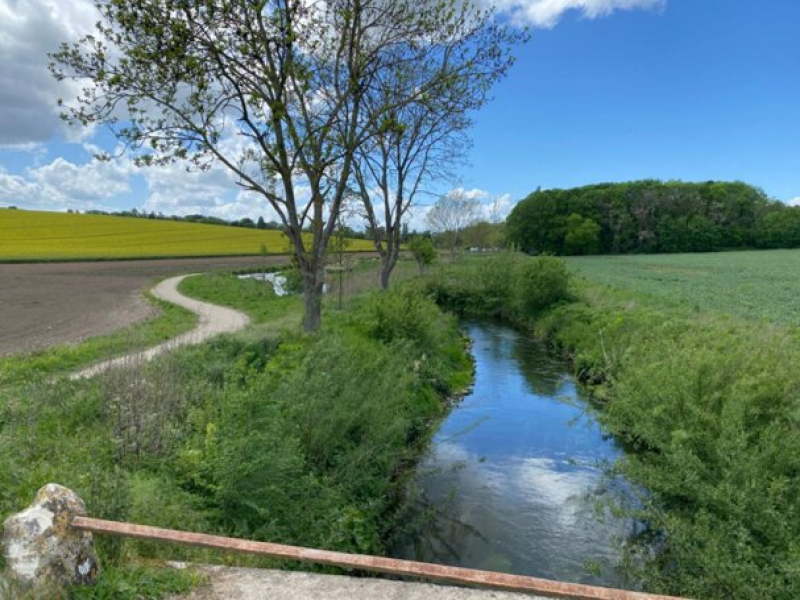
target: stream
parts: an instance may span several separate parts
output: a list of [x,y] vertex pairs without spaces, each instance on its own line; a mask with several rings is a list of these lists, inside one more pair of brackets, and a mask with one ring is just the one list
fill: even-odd
[[622,451],[604,436],[565,361],[534,340],[506,326],[483,322],[463,325],[471,340],[476,369],[474,388],[448,415],[433,438],[428,455],[420,462],[411,484],[419,499],[418,514],[391,552],[394,557],[612,587],[619,583],[613,568],[619,558],[613,539],[626,531],[623,523],[601,515],[595,508],[601,498],[621,487],[603,476],[603,465],[614,461]]

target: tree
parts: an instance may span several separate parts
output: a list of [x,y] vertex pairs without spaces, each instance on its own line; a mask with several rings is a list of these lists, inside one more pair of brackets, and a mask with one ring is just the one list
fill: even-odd
[[[712,251],[727,248],[746,247],[758,243],[759,221],[780,207],[759,189],[740,182],[693,182],[644,180],[620,183],[605,183],[564,190],[538,190],[516,205],[507,219],[509,241],[529,253],[604,253]],[[593,229],[597,229],[597,246],[594,245]],[[587,227],[587,220],[592,221],[596,226]]]
[[439,234],[448,240],[452,255],[461,242],[461,232],[468,226],[476,221],[480,214],[480,203],[477,199],[469,197],[463,190],[453,190],[438,199],[429,211],[426,217],[428,224],[432,231]]
[[477,247],[483,249],[497,249],[504,248],[506,244],[505,237],[505,224],[501,222],[490,222],[483,220],[479,220],[466,227],[462,233],[462,237],[465,244],[470,247]]
[[391,274],[398,260],[405,216],[426,184],[433,180],[440,182],[452,178],[450,169],[462,159],[468,146],[465,130],[472,124],[470,113],[480,108],[486,101],[492,84],[504,75],[513,62],[509,50],[512,44],[525,38],[523,34],[492,26],[492,14],[475,12],[470,16],[471,24],[459,44],[449,67],[450,73],[417,99],[388,114],[382,108],[395,96],[402,96],[434,79],[430,70],[439,65],[403,63],[388,71],[378,87],[366,95],[366,114],[375,114],[376,131],[370,141],[359,148],[354,166],[354,177],[375,247],[381,258],[380,282],[383,289],[388,288]]
[[566,225],[567,229],[564,241],[565,252],[572,255],[595,254],[599,251],[599,240],[600,226],[593,220],[589,218],[585,218],[579,214],[574,213],[567,218]]
[[[445,0],[427,2],[371,0],[211,0],[203,3],[186,0],[94,0],[102,16],[95,31],[74,44],[64,44],[51,58],[51,69],[57,79],[72,79],[86,85],[74,104],[65,105],[64,118],[73,123],[109,125],[138,165],[161,165],[183,160],[203,170],[216,161],[232,172],[243,190],[260,195],[278,214],[302,275],[305,306],[304,328],[311,331],[320,327],[325,258],[342,203],[349,192],[355,152],[372,136],[379,119],[406,106],[471,66],[466,57],[475,47],[464,43],[483,14],[468,5]],[[414,88],[403,88],[379,107],[365,111],[365,97],[381,85],[384,75],[403,64],[422,65],[429,78]]]
[[259,216],[259,217],[256,224],[256,228],[261,230],[266,229],[267,229],[267,226],[263,216]]
[[419,273],[423,274],[426,267],[433,263],[436,257],[436,251],[430,238],[416,235],[409,241],[409,249],[418,265]]

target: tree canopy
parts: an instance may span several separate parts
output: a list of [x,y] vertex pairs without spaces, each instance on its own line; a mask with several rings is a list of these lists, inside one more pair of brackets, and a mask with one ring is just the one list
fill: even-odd
[[[65,103],[64,117],[73,123],[108,125],[141,166],[186,161],[202,169],[219,162],[232,172],[243,190],[260,195],[279,217],[289,239],[303,277],[307,330],[319,328],[326,253],[343,203],[352,192],[352,172],[358,149],[372,140],[388,116],[441,90],[453,88],[506,60],[501,50],[507,29],[472,2],[433,0],[421,3],[410,0],[218,0],[199,2],[188,0],[94,0],[101,16],[95,31],[74,44],[64,44],[52,57],[51,69],[57,79],[74,79],[85,86],[78,98]],[[397,74],[410,70],[418,76],[412,85],[392,86]]]
[[692,182],[645,180],[622,183],[606,183],[570,189],[537,190],[519,203],[507,218],[508,240],[527,253],[575,254],[617,253],[700,252],[749,247],[794,247],[800,245],[800,211],[768,198],[760,189],[741,182]]

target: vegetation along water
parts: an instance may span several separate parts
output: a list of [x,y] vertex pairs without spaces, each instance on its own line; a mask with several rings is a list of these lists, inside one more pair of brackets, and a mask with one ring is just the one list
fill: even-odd
[[[324,330],[310,337],[299,332],[301,305],[297,296],[279,298],[263,283],[226,274],[189,278],[182,289],[198,297],[249,311],[255,326],[240,335],[221,337],[204,346],[179,350],[163,359],[81,381],[44,377],[33,380],[8,376],[0,387],[0,513],[7,515],[24,508],[42,484],[54,480],[79,492],[92,516],[262,540],[372,554],[383,554],[397,517],[405,474],[429,436],[430,424],[440,419],[446,408],[444,398],[469,384],[471,367],[457,323],[415,289],[353,299],[345,310],[332,310]],[[100,540],[102,559],[107,568],[104,582],[95,591],[96,597],[137,598],[137,571],[119,575],[119,569],[145,560],[179,557],[202,561],[216,560],[205,552],[109,538]]]
[[[176,353],[149,365],[87,381],[6,377],[0,391],[0,499],[3,515],[20,509],[44,481],[56,480],[79,491],[94,516],[357,552],[386,553],[398,541],[408,474],[448,407],[442,399],[469,384],[471,368],[456,323],[431,301],[464,316],[497,316],[526,334],[532,333],[564,353],[579,381],[588,385],[600,424],[622,449],[610,474],[630,481],[632,495],[603,494],[613,515],[637,521],[637,535],[626,539],[618,558],[620,570],[599,569],[645,590],[699,598],[790,599],[800,595],[798,570],[800,441],[796,390],[800,389],[800,348],[797,329],[790,320],[718,308],[657,292],[658,280],[632,277],[624,283],[598,268],[592,280],[571,274],[589,267],[555,258],[501,254],[485,259],[460,259],[387,293],[350,298],[341,310],[331,302],[323,331],[312,335],[299,333],[302,307],[296,297],[277,298],[266,285],[230,275],[203,276],[186,280],[186,293],[249,311],[255,324],[247,332]],[[219,561],[203,551],[104,540],[102,550],[110,587],[137,577],[118,575],[115,565],[172,557]],[[736,296],[724,292],[727,271],[708,262],[702,277],[733,305]],[[795,256],[791,252],[754,253],[761,267],[741,276],[747,279]],[[523,561],[504,551],[476,558],[484,566],[517,569]],[[473,463],[451,477],[466,477],[473,470],[489,471],[497,455],[478,448]],[[690,255],[669,260],[691,272],[699,259]],[[574,558],[552,571],[576,569],[583,559]],[[579,455],[563,472],[585,468]],[[482,435],[483,423],[457,440]],[[453,427],[462,419],[471,416],[455,409]],[[771,295],[770,286],[760,286],[762,298]]]

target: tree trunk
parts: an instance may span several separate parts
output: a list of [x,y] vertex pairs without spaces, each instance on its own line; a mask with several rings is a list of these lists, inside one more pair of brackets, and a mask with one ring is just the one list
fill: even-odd
[[305,311],[303,327],[306,332],[312,332],[318,330],[321,325],[322,300],[324,281],[324,267],[317,266],[303,271],[303,291]]
[[397,262],[397,258],[391,253],[387,253],[381,257],[380,281],[381,289],[386,291],[389,287],[391,274]]

